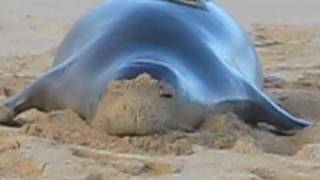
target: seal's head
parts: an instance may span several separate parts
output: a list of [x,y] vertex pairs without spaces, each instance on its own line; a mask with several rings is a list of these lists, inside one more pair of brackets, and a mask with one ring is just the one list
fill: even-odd
[[164,131],[168,128],[168,123],[174,121],[175,117],[176,107],[175,95],[173,89],[168,85],[162,82],[152,79],[150,75],[146,74],[143,74],[132,80],[125,80],[113,81],[109,86],[105,95],[101,100],[95,117],[92,122],[95,127],[114,135],[141,135]]

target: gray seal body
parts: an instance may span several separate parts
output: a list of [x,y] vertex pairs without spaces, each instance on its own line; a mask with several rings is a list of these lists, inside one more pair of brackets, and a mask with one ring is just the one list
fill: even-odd
[[108,0],[97,7],[79,20],[69,32],[57,53],[52,69],[39,79],[35,81],[19,94],[7,100],[3,106],[17,114],[31,108],[36,108],[44,110],[64,109],[68,108],[77,112],[87,120],[93,117],[99,102],[109,83],[113,80],[133,78],[143,73],[148,73],[154,78],[168,83],[175,89],[178,101],[182,103],[195,103],[214,111],[218,109],[224,111],[230,110],[242,115],[251,120],[267,122],[282,130],[299,129],[305,127],[308,123],[291,115],[267,97],[262,91],[262,71],[255,50],[245,32],[225,11],[213,3],[206,1],[199,1],[195,3],[183,3],[183,1],[157,0]]

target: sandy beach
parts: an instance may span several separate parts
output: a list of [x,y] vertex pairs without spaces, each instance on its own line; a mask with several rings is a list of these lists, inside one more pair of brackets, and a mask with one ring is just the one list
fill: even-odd
[[[47,113],[31,110],[17,117],[17,121],[25,122],[23,126],[17,128],[0,126],[0,180],[105,180],[150,179],[169,180],[173,179],[230,180],[318,180],[320,175],[320,128],[319,124],[320,112],[320,13],[318,9],[320,3],[316,0],[272,0],[260,2],[252,0],[233,1],[229,0],[216,0],[224,7],[245,27],[254,42],[263,65],[266,91],[280,104],[297,116],[306,118],[315,124],[291,136],[280,136],[263,129],[252,128],[232,114],[224,114],[208,117],[202,125],[194,132],[171,131],[166,133],[146,136],[128,137],[111,136],[90,126],[73,112],[68,110]],[[98,4],[102,0],[24,0],[0,0],[0,99],[3,100],[23,89],[26,85],[49,69],[56,51],[63,38],[76,19]]]

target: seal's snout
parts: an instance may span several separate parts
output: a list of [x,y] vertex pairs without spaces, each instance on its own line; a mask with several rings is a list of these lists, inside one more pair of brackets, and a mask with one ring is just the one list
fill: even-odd
[[169,85],[151,78],[151,76],[147,74],[143,74],[132,80],[121,80],[112,82],[109,86],[105,95],[101,100],[99,104],[98,110],[92,122],[95,127],[114,135],[144,135],[158,132],[162,132],[169,128],[169,124],[175,121],[175,114],[177,106],[175,99],[175,92]]

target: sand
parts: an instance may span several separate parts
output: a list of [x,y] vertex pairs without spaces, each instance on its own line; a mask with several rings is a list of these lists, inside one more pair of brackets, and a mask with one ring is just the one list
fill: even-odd
[[[164,83],[153,79],[149,74],[143,74],[132,80],[122,80],[112,82],[107,89],[99,104],[96,114],[91,123],[95,127],[110,134],[123,136],[124,135],[145,135],[164,132],[170,128],[168,123],[173,122],[177,119],[174,115],[177,110],[174,90]],[[170,123],[174,125],[179,123]]]
[[[262,129],[255,129],[244,123],[233,114],[224,114],[207,117],[199,128],[191,131],[171,130],[150,135],[131,136],[113,136],[96,128],[99,124],[88,124],[70,110],[45,113],[34,110],[22,114],[17,120],[26,123],[23,127],[14,128],[0,127],[0,179],[21,180],[47,179],[52,180],[68,179],[73,180],[152,179],[168,179],[267,180],[317,180],[320,174],[320,135],[319,120],[320,98],[319,94],[320,84],[320,27],[315,23],[317,19],[313,16],[316,0],[300,1],[300,11],[310,14],[308,19],[302,19],[295,9],[284,8],[292,2],[284,0],[280,1],[270,1],[257,4],[248,0],[241,1],[241,6],[227,1],[219,2],[234,13],[246,26],[257,48],[264,66],[266,91],[278,102],[298,116],[305,117],[316,124],[292,136],[279,136]],[[2,39],[0,43],[0,94],[1,100],[13,95],[20,90],[28,83],[49,69],[55,52],[63,36],[76,18],[99,2],[86,0],[29,0],[25,2],[0,0],[0,32]],[[151,105],[154,109],[168,111],[156,97]],[[145,85],[150,89],[149,94],[160,93],[157,82]],[[246,11],[250,6],[263,15],[248,16],[252,11]],[[152,121],[159,120],[145,117],[154,117],[152,113],[137,117]],[[125,82],[134,89],[140,87],[139,82]],[[124,101],[111,112],[120,112],[126,102]],[[267,8],[277,7],[279,13],[270,13]],[[117,118],[116,114],[109,118]]]
[[242,25],[249,26],[255,23],[265,23],[263,24],[271,23],[292,24],[296,25],[311,26],[319,26],[320,22],[318,19],[319,15],[318,8],[320,6],[320,2],[316,0],[306,0],[302,1],[298,0],[270,0],[266,1],[246,0],[242,1],[226,0],[215,0],[217,3],[227,9],[234,17],[240,21]]

